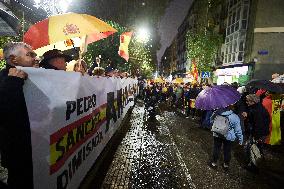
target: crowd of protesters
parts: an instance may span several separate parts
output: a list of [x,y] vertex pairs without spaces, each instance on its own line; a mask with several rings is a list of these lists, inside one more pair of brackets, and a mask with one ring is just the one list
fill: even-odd
[[[152,81],[142,81],[140,84],[140,90],[144,91],[140,93],[147,96],[152,95],[156,96],[157,101],[167,103],[170,107],[175,108],[184,114],[186,118],[190,118],[198,122],[201,128],[204,128],[210,130],[212,126],[216,112],[225,116],[230,115],[229,119],[233,133],[225,139],[220,138],[213,134],[214,138],[213,156],[209,166],[216,169],[218,159],[222,144],[223,144],[224,156],[224,161],[223,168],[228,171],[231,154],[231,144],[237,137],[241,146],[249,143],[247,142],[255,141],[262,155],[263,155],[263,145],[268,141],[267,139],[270,134],[271,130],[270,126],[271,122],[271,116],[269,113],[269,108],[271,108],[271,99],[270,104],[265,100],[270,98],[272,94],[271,92],[247,86],[239,86],[239,84],[235,82],[231,84],[225,83],[222,85],[228,85],[237,90],[241,95],[241,99],[234,104],[217,111],[211,110],[201,110],[195,108],[195,101],[199,93],[204,89],[213,85],[208,84],[188,83],[172,83],[168,82],[160,83]],[[284,132],[283,123],[283,101],[282,103],[282,110],[278,109],[277,111],[281,111],[281,122],[282,146],[283,144],[283,136]],[[257,171],[257,167],[251,164],[251,160],[247,156],[247,168],[251,170]]]
[[[110,67],[106,68],[106,72],[104,68],[94,66],[88,69],[86,63],[82,60],[73,61],[73,63],[66,63],[72,60],[71,56],[65,54],[61,51],[56,49],[50,50],[43,54],[43,58],[40,62],[36,54],[32,49],[32,47],[22,42],[11,42],[6,44],[3,50],[4,58],[6,62],[6,66],[0,73],[0,113],[1,117],[0,132],[0,143],[1,165],[8,169],[8,174],[7,185],[0,181],[0,188],[18,189],[21,188],[33,188],[33,168],[31,142],[31,135],[29,119],[24,96],[23,87],[25,81],[29,75],[15,66],[41,68],[57,70],[69,71],[81,72],[82,75],[89,74],[87,75],[98,77],[115,77],[124,78],[129,77],[129,74],[125,72],[120,72]],[[68,70],[67,67],[71,68]]]

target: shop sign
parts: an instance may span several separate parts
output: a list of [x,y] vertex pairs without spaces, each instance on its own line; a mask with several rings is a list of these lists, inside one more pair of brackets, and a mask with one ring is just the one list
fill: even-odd
[[258,53],[260,55],[268,55],[268,50],[259,50]]

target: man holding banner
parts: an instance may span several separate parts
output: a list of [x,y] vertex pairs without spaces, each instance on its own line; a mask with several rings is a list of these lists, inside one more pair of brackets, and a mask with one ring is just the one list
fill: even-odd
[[4,48],[4,57],[6,61],[6,68],[0,72],[0,113],[1,117],[0,128],[0,142],[1,164],[8,169],[8,187],[12,189],[26,188],[33,189],[33,168],[32,159],[31,136],[29,119],[26,106],[23,90],[24,81],[28,75],[24,72],[16,68],[15,66],[29,67],[33,67],[36,62],[36,55],[30,46],[21,42],[14,42],[6,44]]

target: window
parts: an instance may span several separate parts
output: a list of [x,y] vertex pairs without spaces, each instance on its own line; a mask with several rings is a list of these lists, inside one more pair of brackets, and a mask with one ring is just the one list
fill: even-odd
[[239,22],[236,22],[235,27],[235,31],[238,31],[239,29]]
[[239,47],[239,51],[244,51],[244,41],[240,41]]
[[247,21],[246,20],[242,20],[242,25],[241,29],[246,29],[247,25]]
[[233,15],[233,19],[232,23],[235,23],[236,21],[236,13],[234,11]]
[[232,58],[231,62],[235,62],[235,53],[232,54]]
[[246,19],[248,15],[248,7],[246,5],[243,10],[243,19]]
[[244,39],[246,35],[246,32],[245,31],[241,31],[239,36],[241,36],[238,38],[243,39]]
[[238,33],[235,33],[234,35],[234,39],[237,39],[238,37]]
[[237,50],[237,42],[238,41],[234,40],[233,52],[236,52]]
[[230,0],[229,3],[229,8],[232,8],[233,4],[233,0]]
[[229,16],[229,21],[228,26],[232,25],[232,15]]
[[242,9],[238,8],[236,12],[237,12],[236,17],[237,20],[240,20],[240,10]]
[[244,53],[243,52],[239,52],[238,57],[238,61],[243,61],[243,57]]

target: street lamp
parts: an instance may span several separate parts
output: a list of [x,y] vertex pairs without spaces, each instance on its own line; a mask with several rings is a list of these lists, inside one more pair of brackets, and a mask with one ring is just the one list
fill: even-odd
[[142,28],[139,28],[137,36],[137,41],[139,42],[146,43],[148,42],[150,38],[150,34],[149,30],[145,27],[140,27]]

